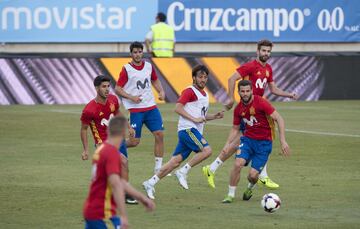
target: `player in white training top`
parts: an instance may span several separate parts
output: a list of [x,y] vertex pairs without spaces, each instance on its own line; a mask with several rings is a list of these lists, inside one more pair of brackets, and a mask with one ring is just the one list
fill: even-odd
[[205,121],[224,118],[224,111],[218,112],[214,114],[207,114],[209,106],[209,99],[208,95],[204,89],[208,80],[208,69],[203,65],[198,65],[193,68],[192,73],[193,85],[185,89],[178,100],[174,111],[180,115],[178,125],[178,143],[172,157],[165,165],[161,167],[160,171],[148,180],[142,183],[149,198],[154,199],[155,185],[158,181],[176,168],[189,156],[192,151],[196,152],[196,155],[187,163],[181,168],[175,172],[177,178],[180,184],[184,189],[188,189],[187,179],[187,175],[190,169],[204,160],[211,155],[211,149],[208,143],[202,135]]
[[155,139],[155,145],[154,150],[155,162],[154,173],[158,172],[162,165],[162,160],[164,152],[163,133],[163,121],[159,110],[157,107],[152,90],[152,84],[159,94],[159,100],[165,100],[165,93],[161,84],[151,63],[143,60],[143,45],[139,42],[133,42],[130,46],[130,53],[132,58],[131,62],[123,66],[116,88],[116,94],[120,96],[124,106],[130,113],[130,122],[131,126],[135,131],[135,137],[126,145],[129,147],[136,147],[140,142],[141,134],[143,123],[151,131]]

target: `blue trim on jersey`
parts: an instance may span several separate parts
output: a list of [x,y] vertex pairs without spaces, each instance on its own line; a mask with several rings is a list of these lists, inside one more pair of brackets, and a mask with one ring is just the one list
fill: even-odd
[[235,158],[242,158],[245,160],[247,165],[251,160],[251,167],[255,169],[260,173],[267,162],[272,150],[272,141],[266,140],[256,140],[243,136],[239,138],[241,142],[239,147],[240,153],[236,154]]
[[85,218],[85,229],[111,229],[106,225],[108,224],[112,224],[113,227],[112,228],[116,229],[120,228],[121,222],[120,218],[116,216],[113,217],[109,219],[110,222],[108,223],[104,222],[108,220],[86,220]]
[[209,146],[208,142],[206,141],[199,131],[195,128],[190,128],[192,129],[187,129],[178,131],[178,143],[173,153],[173,156],[181,155],[183,160],[184,160],[190,155],[192,151],[197,152],[195,153],[202,151],[204,147]]
[[144,123],[148,129],[152,132],[162,130],[160,131],[164,130],[163,125],[163,123],[161,115],[159,110],[157,107],[153,109],[148,111],[142,112],[134,112],[130,113],[130,122],[131,126],[135,131],[135,138],[141,138],[142,127]]

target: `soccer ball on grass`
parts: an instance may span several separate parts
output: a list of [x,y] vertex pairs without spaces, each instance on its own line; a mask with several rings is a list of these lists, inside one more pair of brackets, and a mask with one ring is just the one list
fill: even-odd
[[279,196],[273,193],[269,193],[264,195],[261,201],[261,205],[266,212],[272,213],[276,211],[280,208],[281,204],[281,200],[280,200]]

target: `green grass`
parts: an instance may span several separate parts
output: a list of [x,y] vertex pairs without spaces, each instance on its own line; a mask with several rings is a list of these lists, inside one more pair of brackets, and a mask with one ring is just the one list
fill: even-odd
[[[199,166],[192,169],[188,178],[190,190],[186,192],[180,188],[174,176],[165,178],[156,186],[157,208],[154,213],[146,213],[142,206],[127,206],[131,225],[133,229],[148,228],[312,228],[359,228],[360,218],[360,101],[326,101],[312,102],[275,103],[276,107],[285,119],[287,130],[287,140],[292,149],[292,157],[285,159],[279,155],[279,145],[276,139],[268,170],[269,175],[282,186],[276,192],[282,200],[282,206],[278,212],[269,215],[260,208],[260,200],[263,195],[270,191],[260,187],[256,188],[253,198],[248,202],[241,201],[241,196],[246,184],[245,178],[248,169],[244,169],[239,185],[235,202],[229,205],[220,204],[227,191],[229,172],[234,159],[229,159],[217,173],[215,190],[210,189],[201,173],[201,166],[209,163],[215,158],[225,142],[232,120],[232,112],[227,112],[224,120],[209,122],[205,130],[205,136],[214,150],[212,157]],[[83,228],[82,211],[83,202],[87,194],[90,178],[90,161],[83,162],[79,157],[82,151],[79,134],[80,124],[79,117],[82,106],[44,106],[0,106],[0,228]],[[141,182],[151,176],[154,163],[152,152],[153,137],[143,128],[143,138],[139,147],[129,150],[130,160],[131,183],[141,191]],[[177,142],[176,129],[178,116],[173,112],[174,104],[160,105],[165,123],[166,161],[170,156]],[[297,130],[347,134],[356,136],[331,136],[320,134],[298,133]],[[221,105],[213,105],[211,110],[221,109]]]

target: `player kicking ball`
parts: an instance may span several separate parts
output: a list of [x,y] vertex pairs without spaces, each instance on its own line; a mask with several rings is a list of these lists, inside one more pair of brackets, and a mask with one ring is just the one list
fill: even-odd
[[232,203],[234,199],[237,185],[240,179],[240,175],[242,168],[251,162],[251,167],[249,171],[248,178],[249,183],[248,186],[243,194],[243,200],[248,200],[252,197],[253,189],[259,178],[259,174],[267,162],[272,149],[272,145],[274,126],[273,120],[277,123],[279,132],[279,138],[283,156],[290,156],[290,149],[285,139],[285,126],[283,118],[280,115],[269,102],[260,96],[256,95],[253,95],[251,81],[243,80],[238,83],[238,90],[241,100],[234,111],[233,122],[233,131],[240,131],[239,127],[242,120],[245,125],[245,129],[244,134],[241,138],[241,143],[238,150],[233,168],[230,174],[230,181],[228,194],[223,201],[223,203]]
[[187,182],[187,175],[191,168],[195,166],[207,158],[211,155],[211,149],[208,143],[202,135],[205,122],[208,121],[223,118],[224,112],[222,111],[215,114],[207,114],[209,103],[209,97],[204,89],[208,80],[208,69],[203,65],[198,65],[193,68],[192,73],[193,85],[185,89],[178,100],[174,111],[180,115],[178,125],[178,143],[171,159],[152,177],[143,183],[143,186],[149,198],[154,199],[155,186],[159,181],[161,179],[180,165],[182,161],[186,160],[192,151],[196,152],[196,154],[191,160],[178,170],[175,173],[180,185],[185,189],[189,189]]

